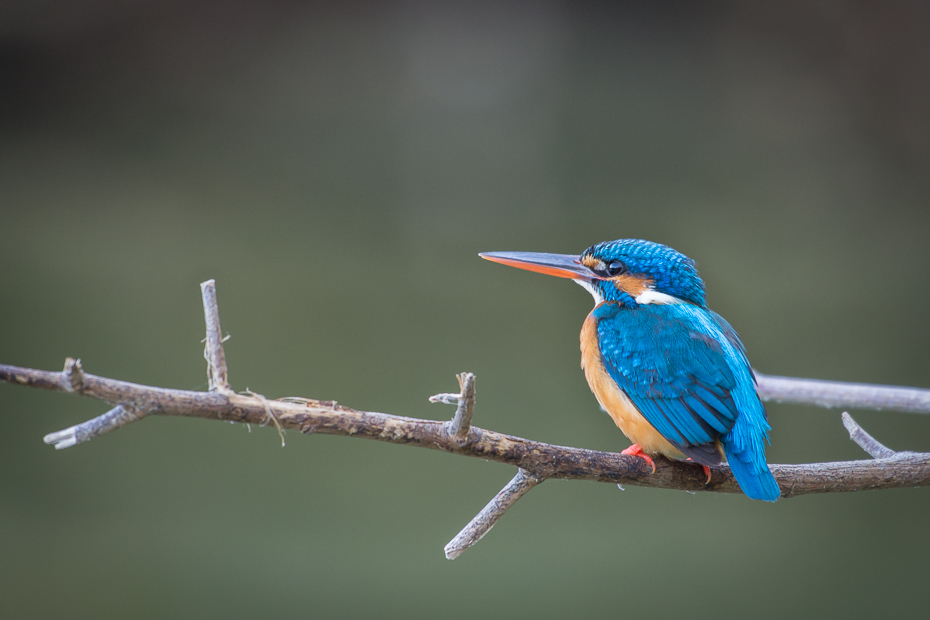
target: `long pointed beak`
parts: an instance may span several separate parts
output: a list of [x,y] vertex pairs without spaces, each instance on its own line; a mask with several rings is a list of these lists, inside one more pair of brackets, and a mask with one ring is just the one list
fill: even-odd
[[596,278],[595,273],[580,263],[580,256],[543,253],[523,252],[489,252],[478,254],[484,259],[522,269],[574,280],[592,281]]

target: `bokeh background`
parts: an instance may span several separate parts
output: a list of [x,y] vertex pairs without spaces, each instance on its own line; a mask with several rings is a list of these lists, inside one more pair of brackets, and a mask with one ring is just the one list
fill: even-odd
[[[930,5],[918,2],[690,2],[623,5],[564,2],[403,3],[17,1],[0,4],[0,363],[58,370],[66,356],[82,357],[89,373],[167,387],[206,389],[199,281],[216,277],[232,385],[274,397],[298,395],[409,416],[446,419],[453,409],[427,403],[429,394],[456,389],[455,372],[477,373],[476,425],[542,441],[616,451],[628,444],[597,406],[578,366],[578,331],[592,301],[572,284],[480,261],[479,250],[577,252],[601,240],[638,236],[666,243],[697,259],[714,307],[740,331],[757,369],[773,374],[930,387],[930,208]],[[274,429],[155,417],[62,453],[42,444],[42,436],[104,412],[99,402],[0,384],[0,616],[5,618],[532,617],[627,615],[694,618],[875,617],[918,614],[927,610],[930,488],[805,497],[764,505],[744,498],[549,480],[518,503],[483,541],[452,563],[441,548],[515,473],[509,467],[434,452],[346,438],[290,434],[283,450]],[[773,463],[864,458],[846,436],[836,411],[771,404]],[[893,412],[853,412],[867,429],[894,449],[930,451],[930,418]]]

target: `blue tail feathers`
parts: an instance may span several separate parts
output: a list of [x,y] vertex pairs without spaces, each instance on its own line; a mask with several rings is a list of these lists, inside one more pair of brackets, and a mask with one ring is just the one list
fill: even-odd
[[722,438],[723,447],[726,453],[728,463],[738,483],[745,494],[752,499],[774,502],[780,495],[780,489],[765,461],[761,438],[757,438],[757,446],[745,446],[746,449],[740,450],[739,441],[732,441],[732,431]]

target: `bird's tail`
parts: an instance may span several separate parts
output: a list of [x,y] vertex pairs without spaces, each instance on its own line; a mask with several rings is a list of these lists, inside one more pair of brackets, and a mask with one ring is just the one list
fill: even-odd
[[774,502],[780,495],[780,489],[766,463],[764,449],[764,444],[768,428],[760,429],[747,428],[747,423],[740,417],[733,429],[721,438],[730,468],[744,493],[752,499]]

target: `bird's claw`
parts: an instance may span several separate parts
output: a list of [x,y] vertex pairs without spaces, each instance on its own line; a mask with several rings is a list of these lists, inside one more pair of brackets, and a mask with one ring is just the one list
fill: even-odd
[[[701,465],[702,468],[706,476],[706,480],[705,484],[709,484],[711,481],[711,471],[709,466],[705,465]],[[693,463],[693,459],[689,457],[689,458],[685,459],[688,461],[692,461]]]
[[620,453],[624,455],[637,456],[645,460],[652,468],[652,473],[655,473],[656,467],[652,458],[644,452],[639,444],[634,444]]

